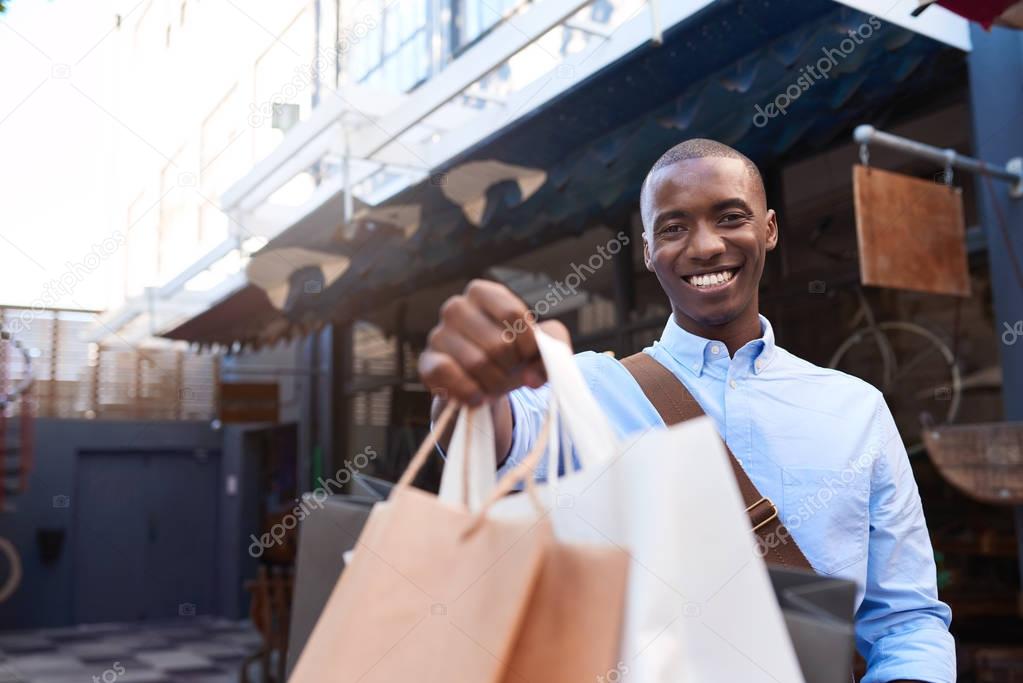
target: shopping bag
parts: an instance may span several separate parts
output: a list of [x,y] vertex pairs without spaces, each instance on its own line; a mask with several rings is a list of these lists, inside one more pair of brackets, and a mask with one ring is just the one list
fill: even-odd
[[854,582],[831,576],[824,576],[801,570],[772,566],[768,571],[805,679],[818,683],[848,683],[850,676],[850,665],[853,655],[854,633],[853,617],[856,586]]
[[[426,440],[385,503],[375,505],[356,545],[354,556],[333,591],[291,676],[292,683],[320,683],[324,681],[378,683],[411,680],[427,683],[471,682],[494,683],[502,681],[552,538],[549,520],[536,514],[502,521],[442,502],[436,496],[411,487],[411,481],[427,457],[434,442]],[[445,420],[453,413],[453,405],[446,410]]]
[[[598,681],[619,669],[618,657],[628,565],[627,553],[614,546],[555,542],[549,545],[517,639],[511,651],[504,677],[508,683],[572,683],[589,680]],[[545,450],[543,443],[549,434],[550,419],[545,425],[538,446],[500,482],[495,482],[493,453],[494,439],[489,407],[462,409],[451,443],[439,495],[441,500],[473,510],[477,520],[486,519],[490,509],[515,488],[525,488],[522,499],[532,505],[534,516],[543,508],[535,492],[534,471]],[[378,506],[377,519],[392,512],[386,506]],[[374,542],[372,529],[367,535],[367,542]]]
[[[585,681],[615,680],[615,672],[621,668],[618,657],[629,558],[625,551],[615,546],[560,542],[556,540],[548,549],[540,575],[520,630],[520,635],[512,651],[505,680],[511,683],[574,683]],[[516,486],[523,485],[530,502],[535,509],[543,507],[536,493],[534,475],[545,445],[541,443],[493,489],[479,514],[483,515]],[[549,418],[539,441],[544,441],[551,423]],[[489,408],[484,408],[486,414],[479,418],[487,423],[490,418]],[[493,433],[489,424],[480,433]]]
[[324,495],[323,501],[305,516],[299,527],[298,550],[295,567],[295,576],[290,617],[287,670],[290,674],[345,566],[344,556],[346,551],[354,547],[374,504],[379,498],[338,494],[329,496]]
[[614,672],[620,668],[619,649],[626,583],[629,561],[626,552],[613,548],[556,542],[549,551],[510,659],[506,681],[510,683],[573,683],[580,681],[616,680]]
[[[490,406],[484,405],[476,408],[466,407],[459,411],[455,427],[447,448],[448,456],[445,461],[438,493],[439,499],[454,505],[462,505],[473,511],[478,510],[496,487],[495,439]],[[474,455],[470,461],[465,455],[470,453]]]
[[[537,340],[548,377],[552,405],[560,412],[560,429],[554,429],[564,451],[571,450],[582,469],[558,477],[558,467],[548,467],[547,482],[539,487],[539,496],[553,523],[555,536],[561,541],[625,548],[630,556],[619,671],[605,679],[644,683],[694,683],[726,681],[800,683],[804,680],[763,560],[757,552],[747,516],[723,446],[709,418],[699,418],[668,429],[655,429],[621,443],[588,389],[567,346],[537,331]],[[490,517],[519,521],[535,514],[525,496],[509,496],[494,504]]]

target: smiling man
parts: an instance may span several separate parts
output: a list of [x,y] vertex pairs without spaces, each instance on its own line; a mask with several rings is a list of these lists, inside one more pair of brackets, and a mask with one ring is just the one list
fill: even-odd
[[[905,449],[886,404],[877,389],[847,374],[814,366],[776,345],[770,322],[759,313],[758,291],[766,255],[778,242],[777,216],[768,206],[760,173],[750,160],[732,148],[710,140],[693,139],[673,147],[656,162],[644,182],[640,198],[646,267],[656,275],[673,308],[660,339],[645,350],[645,358],[683,385],[714,422],[740,468],[763,496],[771,500],[794,543],[816,571],[857,581],[856,641],[868,665],[864,683],[910,680],[943,683],[956,680],[950,609],[937,598],[935,564],[920,500]],[[506,469],[521,460],[536,440],[548,407],[544,376],[531,329],[509,340],[501,332],[529,315],[525,304],[501,284],[474,280],[463,293],[448,300],[420,361],[420,374],[429,388],[475,405],[489,400],[495,421],[496,446]],[[621,437],[666,423],[627,366],[606,355],[586,351],[575,357],[595,396]],[[540,327],[568,342],[567,329],[553,320]]]

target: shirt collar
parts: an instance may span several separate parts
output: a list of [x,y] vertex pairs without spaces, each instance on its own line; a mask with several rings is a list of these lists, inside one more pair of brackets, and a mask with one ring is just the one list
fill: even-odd
[[[717,357],[727,358],[727,349],[722,341],[703,338],[685,330],[678,325],[673,315],[669,317],[659,342],[674,359],[698,376],[702,375],[705,363]],[[749,370],[757,375],[766,368],[774,357],[776,352],[775,340],[771,324],[765,316],[759,315],[762,333],[760,337],[749,342],[736,353],[733,362],[743,360],[749,363]]]

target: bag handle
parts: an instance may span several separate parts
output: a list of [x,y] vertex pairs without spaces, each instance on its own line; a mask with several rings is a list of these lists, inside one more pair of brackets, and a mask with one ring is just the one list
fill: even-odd
[[[534,334],[547,374],[551,403],[556,402],[560,412],[564,436],[571,439],[582,468],[595,468],[613,461],[618,451],[619,439],[593,395],[576,362],[572,351],[568,345],[534,327]],[[562,430],[558,429],[554,434],[560,439]]]
[[396,483],[395,488],[409,488],[413,479],[417,475],[428,458],[432,450],[436,447],[439,435],[446,431],[461,404],[455,401],[450,401],[444,408],[431,430],[421,444]]
[[491,408],[485,404],[477,407],[464,406],[459,410],[454,431],[447,449],[438,495],[442,501],[455,505],[463,505],[472,510],[478,510],[496,484],[496,465],[494,429]]
[[489,510],[501,499],[512,491],[518,484],[523,484],[527,494],[534,506],[540,518],[547,512],[538,494],[535,481],[535,469],[541,458],[547,450],[547,444],[552,422],[550,413],[544,422],[535,444],[525,458],[513,467],[506,475],[502,477],[493,491],[464,532],[464,536],[471,535],[481,526]]
[[[525,487],[536,505],[539,514],[545,513],[536,491],[533,473],[540,458],[544,453],[551,422],[549,417],[545,421],[536,444],[527,456],[514,468],[499,481],[477,513],[477,519],[481,519],[495,502],[512,490],[517,484],[525,482]],[[455,415],[462,407],[454,400],[446,405],[431,431],[423,441],[397,482],[394,488],[410,488],[414,478],[422,468],[436,444],[440,434],[447,429]]]
[[[573,445],[581,467],[594,469],[614,460],[617,450],[618,438],[591,392],[576,363],[570,347],[534,326],[533,330],[544,366],[548,376],[550,428],[535,442],[542,447],[548,441],[549,454],[547,478],[552,496],[557,494],[558,456],[564,454],[567,472],[572,466],[571,449]],[[459,407],[457,423],[449,446],[439,494],[440,499],[478,511],[496,487],[493,425],[489,406],[484,405],[477,408]],[[431,448],[436,445],[436,435],[446,430],[456,411],[449,402],[435,424],[430,436],[418,450],[424,453],[417,461],[418,452],[401,478],[408,484],[422,466]]]

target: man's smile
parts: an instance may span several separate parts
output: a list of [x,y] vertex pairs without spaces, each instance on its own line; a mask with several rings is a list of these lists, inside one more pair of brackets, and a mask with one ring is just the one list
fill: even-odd
[[734,267],[719,267],[713,270],[707,270],[697,273],[682,276],[681,279],[695,289],[703,291],[719,290],[728,287],[735,279],[735,278],[742,266],[736,266]]

